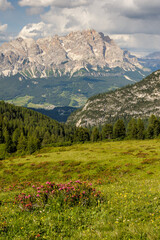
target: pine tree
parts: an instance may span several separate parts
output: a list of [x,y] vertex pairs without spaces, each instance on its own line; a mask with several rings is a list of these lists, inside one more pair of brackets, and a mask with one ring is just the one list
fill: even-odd
[[4,135],[5,137],[5,151],[9,153],[13,153],[15,150],[15,146],[13,144],[11,136],[7,130],[6,128]]
[[94,127],[92,131],[91,137],[91,141],[94,142],[98,141],[98,140],[100,136],[99,137],[99,132],[97,127]]
[[28,140],[27,147],[27,149],[30,155],[31,154],[35,152],[35,151],[39,149],[39,142],[38,138],[32,136],[32,138],[31,136]]
[[90,139],[89,130],[85,128],[80,127],[78,128],[77,129],[75,135],[75,141],[82,142],[89,141]]
[[47,144],[51,143],[51,136],[49,132],[48,131],[46,132],[45,133],[43,137],[42,146],[46,146]]
[[118,119],[114,125],[113,130],[113,134],[114,138],[119,139],[124,139],[125,135],[126,135],[126,131],[125,126],[123,120],[119,119],[119,121]]
[[112,139],[113,137],[113,128],[112,124],[105,124],[102,129],[102,139]]
[[127,137],[130,139],[137,139],[137,131],[138,133],[137,128],[137,123],[135,119],[133,117],[129,122],[127,128]]
[[4,142],[3,134],[2,123],[2,116],[0,116],[0,144]]
[[17,151],[21,153],[25,153],[25,152],[27,148],[27,140],[25,136],[24,137],[23,133],[21,133],[20,138],[19,136],[17,147]]
[[18,128],[16,128],[13,133],[12,135],[12,139],[13,143],[17,146],[19,137],[20,137],[20,129]]
[[144,134],[145,136],[144,132],[145,128],[144,129],[144,124],[142,120],[142,119],[139,118],[137,122],[137,139],[144,139]]
[[149,121],[146,133],[147,137],[147,138],[151,139],[158,136],[160,133],[160,123],[158,119],[157,119],[155,115],[151,115],[151,118],[150,116]]

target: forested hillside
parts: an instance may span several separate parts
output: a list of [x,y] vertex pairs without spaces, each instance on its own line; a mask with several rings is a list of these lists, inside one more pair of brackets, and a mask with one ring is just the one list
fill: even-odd
[[59,123],[56,121],[40,113],[38,113],[32,110],[26,109],[28,108],[19,107],[0,101],[0,143],[5,143],[5,151],[9,153],[17,152],[22,154],[27,152],[28,153],[32,153],[38,149],[49,144],[57,143],[72,142],[75,129],[74,127],[69,127]]
[[70,145],[73,143],[90,141],[94,142],[109,139],[107,140],[124,139],[149,139],[156,138],[160,136],[160,119],[153,115],[147,120],[143,120],[139,118],[138,120],[133,118],[129,121],[125,123],[122,119],[118,119],[115,123],[106,123],[103,125],[90,128],[78,127],[72,126],[65,124],[60,123],[42,114],[29,109],[23,107],[19,107],[0,101],[0,160],[8,156],[13,153],[15,153],[19,155],[30,154],[43,147],[48,146],[53,146]]

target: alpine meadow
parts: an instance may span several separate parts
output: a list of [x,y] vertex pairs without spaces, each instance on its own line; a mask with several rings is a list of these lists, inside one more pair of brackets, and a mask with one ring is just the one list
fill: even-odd
[[127,0],[117,1],[105,0],[101,1],[95,0],[0,0],[0,180],[0,240],[127,240],[160,240],[160,234],[160,56],[160,2],[156,0],[150,1]]

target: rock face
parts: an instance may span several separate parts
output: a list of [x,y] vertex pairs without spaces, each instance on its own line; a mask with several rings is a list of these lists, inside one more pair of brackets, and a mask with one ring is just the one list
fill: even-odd
[[[40,39],[36,41],[32,39],[26,39],[18,38],[8,43],[4,43],[0,48],[0,76],[9,76],[21,73],[24,77],[31,78],[55,76],[60,76],[64,75],[71,76],[78,74],[80,75],[88,73],[92,75],[99,74],[99,69],[104,70],[100,72],[103,76],[108,70],[106,69],[119,67],[126,71],[134,71],[138,69],[143,69],[142,65],[140,65],[136,57],[130,55],[128,52],[124,51],[117,46],[113,40],[101,33],[99,33],[94,30],[86,30],[88,31],[77,32],[73,32],[66,36],[61,37],[57,36]],[[77,72],[83,69],[83,71]]]
[[73,123],[77,126],[87,126],[102,125],[107,122],[111,122],[115,121],[120,118],[127,119],[133,117],[137,118],[139,117],[143,118],[148,117],[153,114],[160,116],[160,70],[153,73],[147,77],[143,80],[133,85],[125,87],[109,93],[100,94],[90,98],[82,109],[77,111],[68,118],[68,123]]

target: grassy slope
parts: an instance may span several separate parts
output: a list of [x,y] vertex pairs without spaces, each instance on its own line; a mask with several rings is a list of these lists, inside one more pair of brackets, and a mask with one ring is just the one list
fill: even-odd
[[[40,239],[141,239],[160,239],[160,232],[159,228],[160,220],[160,189],[159,185],[160,175],[160,140],[148,140],[146,141],[132,141],[112,142],[88,143],[80,145],[74,145],[70,147],[65,147],[45,149],[40,153],[22,158],[5,160],[0,162],[0,182],[1,190],[0,199],[2,203],[0,207],[0,224],[2,239],[36,239],[37,234],[40,234]],[[28,191],[27,182],[34,183],[38,181],[42,183],[48,181],[65,182],[78,179],[85,180],[92,182],[94,187],[102,192],[106,200],[98,206],[93,208],[77,207],[62,209],[57,209],[47,206],[43,210],[39,209],[37,211],[29,212],[23,211],[11,202],[17,192]],[[15,188],[12,184],[16,184]]]

